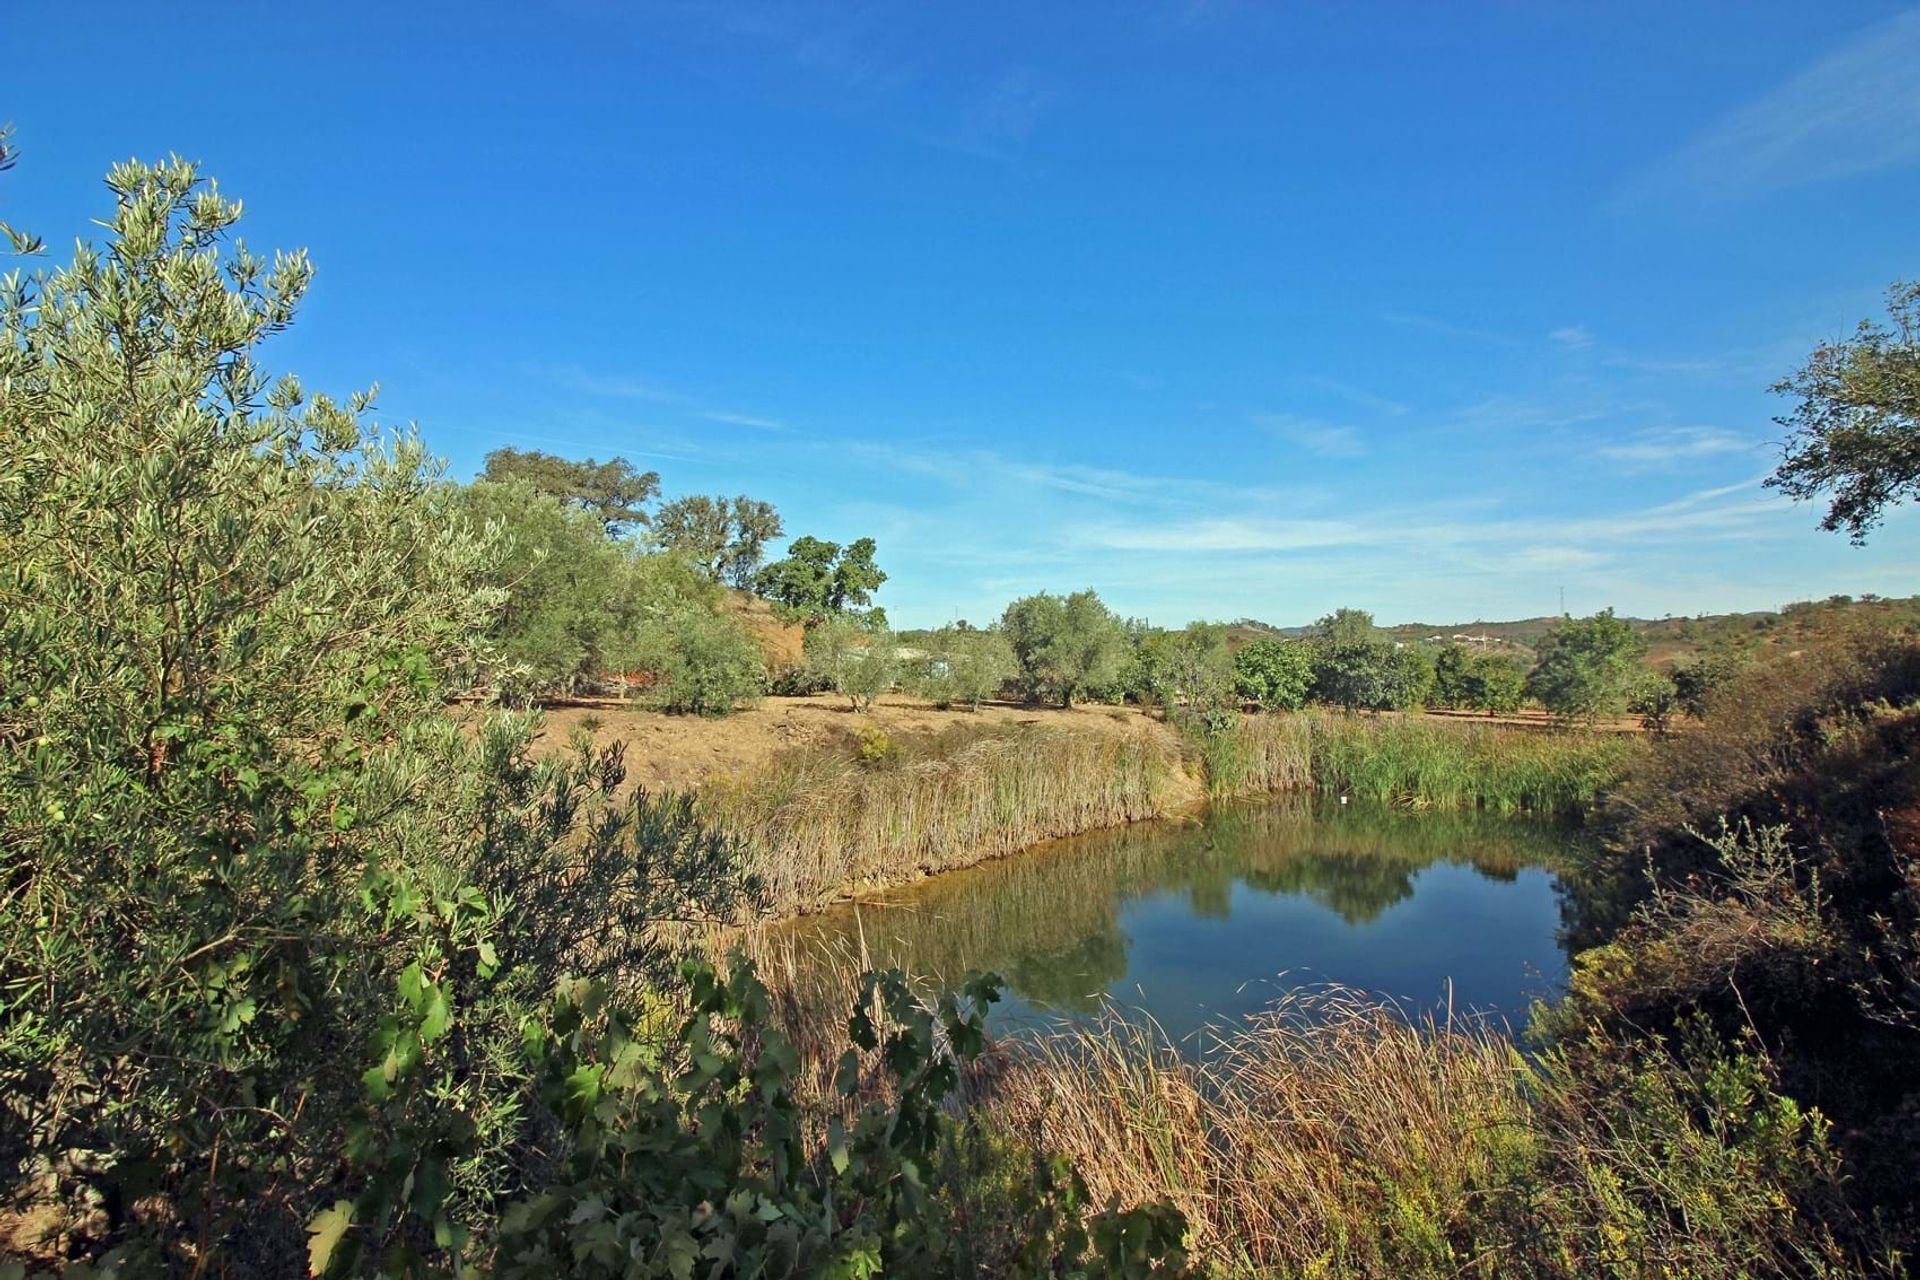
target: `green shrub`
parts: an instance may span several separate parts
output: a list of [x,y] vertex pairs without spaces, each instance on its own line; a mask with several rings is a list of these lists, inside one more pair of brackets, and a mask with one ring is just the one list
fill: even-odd
[[858,734],[857,756],[862,763],[871,766],[882,765],[898,759],[900,753],[897,744],[885,732],[874,726],[866,726]]
[[502,603],[490,627],[486,683],[516,701],[577,692],[648,661],[635,639],[645,636],[649,619],[711,609],[716,591],[683,556],[643,553],[632,544],[609,537],[602,510],[539,492],[528,480],[481,481],[451,493],[458,507],[475,526],[496,531],[500,553],[486,571],[484,583],[499,593]]
[[1233,662],[1238,694],[1269,711],[1297,710],[1304,704],[1313,679],[1313,653],[1304,643],[1281,639],[1262,639],[1250,642],[1234,653]]
[[731,843],[692,827],[687,802],[616,801],[619,753],[530,762],[531,720],[494,720],[468,738],[444,712],[446,694],[487,666],[495,544],[465,519],[411,440],[385,441],[364,422],[365,403],[305,397],[290,378],[268,386],[253,360],[260,340],[287,323],[308,277],[304,257],[267,267],[224,242],[237,212],[178,163],[113,171],[115,253],[81,250],[73,266],[22,286],[0,313],[0,565],[0,839],[16,872],[0,905],[0,1157],[10,1202],[56,1231],[27,1250],[116,1260],[138,1274],[187,1269],[189,1252],[232,1272],[285,1273],[300,1256],[301,1223],[332,1189],[367,1099],[392,1081],[364,1077],[356,1048],[378,1038],[391,1061],[429,1061],[433,1108],[416,1133],[462,1134],[457,1155],[422,1137],[410,1172],[419,1200],[458,1215],[522,1184],[540,1139],[520,1127],[529,1076],[513,1067],[523,1019],[564,971],[664,975],[677,944],[661,925],[729,914],[746,893]]
[[695,606],[644,623],[634,640],[634,662],[653,678],[642,695],[647,703],[664,711],[723,716],[763,695],[766,685],[764,656],[756,640],[735,619]]

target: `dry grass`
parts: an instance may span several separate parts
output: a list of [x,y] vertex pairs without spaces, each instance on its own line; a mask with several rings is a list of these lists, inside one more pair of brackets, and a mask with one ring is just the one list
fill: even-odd
[[1409,1025],[1391,1010],[1342,991],[1300,994],[1231,1033],[1199,1061],[1181,1054],[1151,1027],[1114,1019],[1094,1029],[1061,1033],[1042,1041],[1003,1078],[993,1104],[996,1122],[1070,1158],[1097,1198],[1129,1204],[1168,1199],[1187,1216],[1195,1251],[1228,1271],[1387,1275],[1447,1252],[1446,1226],[1471,1211],[1475,1190],[1491,1184],[1504,1148],[1528,1138],[1525,1074],[1504,1038],[1470,1025]]
[[1679,1052],[1586,1041],[1574,1056],[1525,1061],[1501,1034],[1472,1022],[1406,1022],[1397,1011],[1338,990],[1291,998],[1263,1016],[1226,1032],[1210,1054],[1183,1056],[1152,1028],[1121,1022],[1060,1033],[1012,1054],[983,1104],[983,1131],[1065,1154],[1098,1198],[1129,1204],[1169,1201],[1187,1217],[1191,1250],[1221,1275],[1328,1277],[1732,1277],[1899,1274],[1838,1244],[1830,1227],[1848,1222],[1823,1122],[1774,1092],[1766,1063],[1707,1044]]
[[1186,757],[1195,749],[1168,726],[1126,711],[1089,719],[972,720],[937,734],[888,734],[877,719],[858,742],[821,741],[766,755],[754,767],[711,778],[698,792],[703,816],[741,836],[751,850],[775,914],[804,913],[832,899],[994,859],[1060,837],[1191,811],[1205,798],[1322,790],[1395,805],[1580,813],[1642,746],[1622,735],[1548,734],[1413,719],[1312,713],[1244,717],[1233,729],[1201,739],[1197,764]]
[[[1220,1276],[1377,1277],[1696,1277],[1897,1275],[1899,1262],[1843,1249],[1829,1227],[1847,1221],[1823,1124],[1776,1093],[1765,1061],[1707,1044],[1673,1051],[1596,1039],[1530,1062],[1500,1033],[1472,1020],[1419,1020],[1351,991],[1294,992],[1264,1015],[1225,1029],[1201,1053],[1175,1046],[1153,1026],[1116,1017],[998,1046],[964,1075],[955,1105],[969,1116],[963,1131],[982,1151],[1059,1153],[1086,1181],[1096,1204],[1170,1204],[1184,1214],[1195,1258]],[[796,1085],[815,1138],[853,1104],[830,1087],[859,974],[872,961],[857,942],[829,957],[797,956],[789,942],[762,947],[755,962],[775,992],[778,1017],[804,1062]],[[995,1191],[964,1157],[935,1172],[932,1189],[945,1205],[991,1206]]]
[[949,733],[1023,725],[1093,733],[1166,732],[1145,713],[1137,709],[1086,705],[1067,710],[989,702],[978,711],[939,710],[921,700],[901,695],[881,697],[869,714],[855,714],[841,694],[770,697],[722,718],[670,714],[616,699],[583,699],[546,708],[538,751],[562,752],[577,730],[588,729],[598,747],[623,744],[628,785],[653,791],[697,789],[712,779],[757,771],[788,751],[812,748],[854,749],[863,730],[875,729],[902,743],[930,740]]

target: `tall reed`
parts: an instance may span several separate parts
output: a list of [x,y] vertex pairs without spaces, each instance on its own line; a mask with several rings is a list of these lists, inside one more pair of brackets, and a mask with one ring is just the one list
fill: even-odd
[[787,752],[753,775],[710,781],[699,793],[703,816],[743,837],[754,853],[773,908],[801,910],[856,887],[880,886],[1014,852],[1049,839],[1164,815],[1192,802],[1197,788],[1182,767],[1178,743],[1169,735],[1136,729],[1095,730],[1015,725],[944,739],[874,763],[825,746]]
[[1454,808],[1472,807],[1563,815],[1583,813],[1645,747],[1630,735],[1564,731],[1547,733],[1506,727],[1426,720],[1409,716],[1363,716],[1313,710],[1297,714],[1244,716],[1202,749],[1209,768],[1209,790],[1216,796],[1250,795],[1268,791],[1311,788],[1389,804]]
[[[1624,1058],[1604,1085],[1555,1057],[1527,1063],[1498,1032],[1468,1021],[1407,1022],[1394,1010],[1337,990],[1294,995],[1267,1014],[1225,1032],[1209,1054],[1181,1053],[1153,1027],[1116,1019],[1014,1047],[982,1110],[984,1129],[1064,1154],[1098,1198],[1133,1204],[1169,1200],[1187,1216],[1193,1250],[1221,1275],[1344,1277],[1498,1277],[1842,1275],[1870,1273],[1795,1207],[1831,1196],[1834,1175],[1821,1123],[1769,1091],[1763,1066],[1748,1058]],[[1734,1080],[1753,1116],[1732,1119],[1714,1109]]]

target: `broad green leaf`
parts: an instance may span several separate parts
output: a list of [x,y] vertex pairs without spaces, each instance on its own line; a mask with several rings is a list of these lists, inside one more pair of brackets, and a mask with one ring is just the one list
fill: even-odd
[[308,1257],[310,1275],[318,1277],[325,1274],[343,1237],[353,1223],[354,1208],[351,1202],[339,1199],[332,1207],[317,1214],[309,1223]]

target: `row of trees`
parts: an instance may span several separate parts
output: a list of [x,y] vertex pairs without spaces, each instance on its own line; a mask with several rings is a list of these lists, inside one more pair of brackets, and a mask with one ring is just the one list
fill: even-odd
[[[1227,625],[1200,622],[1174,631],[1119,617],[1091,589],[1064,595],[1037,593],[1012,602],[993,630],[949,629],[924,637],[933,669],[955,667],[956,652],[975,687],[994,678],[1030,702],[1129,701],[1204,712],[1249,702],[1270,710],[1293,710],[1313,702],[1355,711],[1440,707],[1498,713],[1515,711],[1528,697],[1568,720],[1585,720],[1623,711],[1651,697],[1644,643],[1631,626],[1607,611],[1585,619],[1563,619],[1542,643],[1531,667],[1505,654],[1450,644],[1433,649],[1394,641],[1380,631],[1366,611],[1343,608],[1319,620],[1300,638],[1270,636],[1235,645]],[[1656,679],[1687,692],[1671,694],[1675,708],[1697,712],[1710,686],[1727,675],[1702,663]]]

